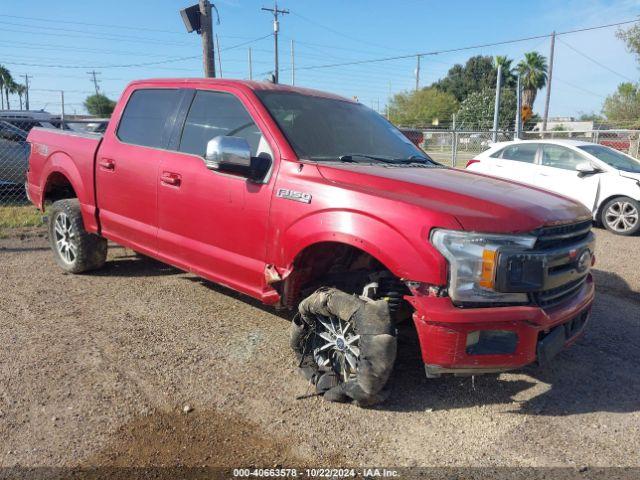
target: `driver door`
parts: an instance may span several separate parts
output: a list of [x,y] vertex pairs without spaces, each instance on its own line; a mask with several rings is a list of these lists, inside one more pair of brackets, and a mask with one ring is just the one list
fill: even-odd
[[243,176],[207,169],[203,159],[208,141],[219,135],[245,138],[251,147],[252,157],[269,155],[273,163],[274,155],[268,141],[239,97],[228,91],[196,90],[175,143],[176,151],[163,160],[158,169],[158,249],[168,262],[216,282],[224,284],[258,298],[263,291],[268,219],[273,181],[268,175],[264,183],[251,183]]
[[593,212],[599,188],[601,174],[593,174],[580,176],[576,168],[579,163],[590,162],[587,158],[579,153],[565,146],[554,144],[541,144],[541,164],[538,171],[536,184],[542,188],[552,191],[580,202]]

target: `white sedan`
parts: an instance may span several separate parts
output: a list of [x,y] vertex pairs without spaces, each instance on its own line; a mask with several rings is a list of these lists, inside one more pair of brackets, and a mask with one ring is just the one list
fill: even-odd
[[529,140],[495,143],[490,148],[469,161],[466,168],[471,171],[516,181],[554,192],[573,199],[583,204],[592,211],[595,221],[614,233],[624,235],[632,235],[640,231],[640,161],[630,156],[605,146],[581,141],[569,140]]

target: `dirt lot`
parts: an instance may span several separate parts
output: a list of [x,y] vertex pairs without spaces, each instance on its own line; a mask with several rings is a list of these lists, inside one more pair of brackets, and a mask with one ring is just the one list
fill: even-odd
[[[64,275],[55,265],[45,239],[36,233],[0,239],[0,466],[88,466],[103,465],[272,466],[276,465],[345,466],[570,466],[640,466],[640,260],[637,254],[640,238],[620,238],[598,229],[597,301],[588,334],[546,371],[534,369],[496,376],[426,380],[414,348],[402,345],[391,396],[383,406],[367,410],[348,405],[331,404],[319,398],[295,399],[309,390],[297,374],[287,343],[287,320],[246,298],[113,245],[106,269],[91,275]],[[186,404],[194,410],[182,413]]]

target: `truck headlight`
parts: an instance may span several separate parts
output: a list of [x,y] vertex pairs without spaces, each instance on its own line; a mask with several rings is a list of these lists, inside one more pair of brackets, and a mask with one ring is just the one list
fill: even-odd
[[532,248],[536,241],[535,237],[523,235],[509,235],[474,233],[453,230],[435,229],[431,235],[431,242],[437,249],[449,262],[449,282],[448,289],[449,295],[453,302],[458,304],[471,303],[526,303],[528,299],[527,293],[502,293],[495,290],[496,271],[498,263],[498,251],[500,247],[520,248],[524,250]]

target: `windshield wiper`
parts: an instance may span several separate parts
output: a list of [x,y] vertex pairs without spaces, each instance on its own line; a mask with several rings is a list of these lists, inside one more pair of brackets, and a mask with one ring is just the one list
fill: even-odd
[[394,163],[403,164],[419,164],[423,165],[427,164],[436,165],[438,164],[429,158],[417,155],[413,155],[407,158],[394,159]]
[[391,159],[384,158],[366,154],[356,153],[352,153],[348,154],[345,154],[338,157],[338,160],[342,162],[348,162],[359,163],[353,157],[359,157],[385,163],[390,163],[392,164],[396,162]]

